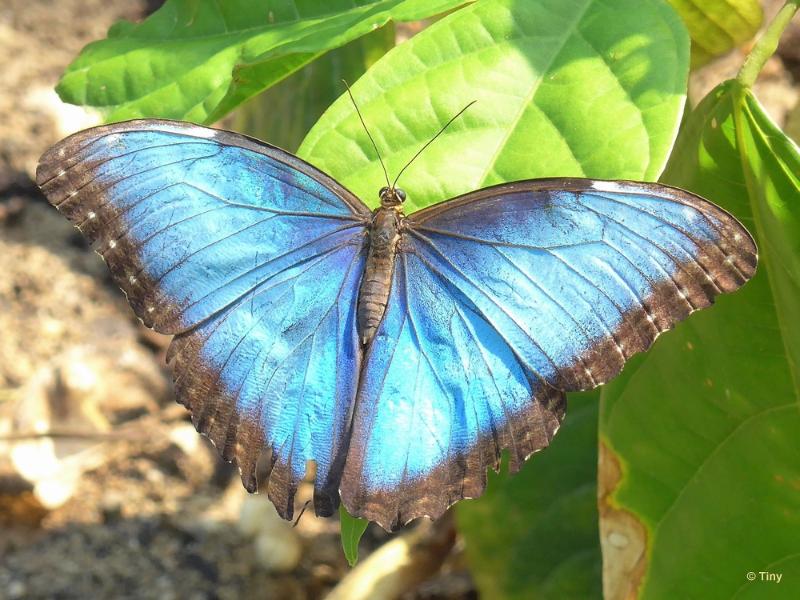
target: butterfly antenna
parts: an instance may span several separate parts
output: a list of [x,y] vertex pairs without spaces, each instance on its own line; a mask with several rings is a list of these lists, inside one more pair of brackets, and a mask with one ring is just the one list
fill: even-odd
[[349,86],[347,82],[343,79],[342,81],[344,84],[364,129],[368,136],[375,150],[384,173],[387,185],[387,186],[391,187],[389,180],[388,173],[377,146],[367,127],[358,107]]
[[469,103],[457,113],[424,145],[406,164],[400,171],[395,179],[393,184],[390,187],[394,189],[401,175],[427,147],[433,143],[447,128],[450,125],[470,107],[478,101],[474,100]]

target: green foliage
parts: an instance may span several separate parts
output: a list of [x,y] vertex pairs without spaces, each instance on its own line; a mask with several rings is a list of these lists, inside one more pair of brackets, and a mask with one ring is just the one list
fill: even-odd
[[331,49],[341,46],[392,21],[413,21],[441,13],[463,4],[465,0],[346,0],[311,1],[295,0],[229,0],[225,2],[199,2],[191,0],[171,0],[141,24],[119,22],[112,27],[106,39],[88,45],[68,68],[56,89],[64,101],[106,109],[108,121],[155,116],[212,123],[249,98],[281,80]]
[[503,599],[554,598],[560,600],[598,598],[601,594],[601,563],[597,524],[597,422],[599,393],[595,392],[571,395],[569,401],[569,415],[550,447],[536,456],[516,475],[491,473],[486,493],[480,500],[463,502],[457,512],[459,529],[467,540],[466,552],[476,581],[484,599]]
[[692,39],[692,66],[696,67],[705,64],[715,57],[727,52],[736,46],[752,38],[761,25],[763,16],[759,0],[668,0],[686,24]]
[[[606,597],[682,598],[764,597],[767,583],[746,580],[747,571],[784,573],[778,594],[800,598],[800,503],[800,384],[800,160],[797,147],[769,120],[749,88],[797,6],[789,2],[758,43],[738,80],[719,85],[684,121],[675,147],[689,68],[689,37],[677,14],[663,0],[382,0],[239,0],[223,3],[172,0],[141,25],[122,23],[111,29],[109,39],[89,45],[64,75],[58,90],[66,100],[106,108],[110,121],[145,115],[211,122],[272,85],[239,113],[237,126],[293,150],[314,123],[297,152],[338,179],[374,206],[384,177],[374,150],[338,80],[354,81],[353,93],[392,175],[453,115],[470,101],[477,100],[405,173],[400,184],[408,193],[410,211],[492,183],[544,176],[656,179],[667,164],[661,180],[700,193],[736,214],[758,239],[761,254],[758,275],[741,290],[675,328],[600,392],[571,396],[567,419],[551,448],[533,458],[517,476],[492,475],[486,496],[459,505],[458,520],[476,580],[486,598],[588,598],[601,596],[600,545]],[[669,0],[691,34],[693,66],[750,38],[762,20],[757,0]],[[393,21],[415,20],[450,10],[454,11],[393,50]],[[366,523],[341,512],[343,548],[352,565]]]
[[343,81],[354,82],[375,62],[394,46],[395,28],[389,24],[326,54],[249,101],[235,113],[234,130],[258,137],[291,152],[295,152],[306,134],[332,102],[341,95],[344,87]]
[[346,558],[350,566],[354,566],[358,559],[359,547],[359,542],[367,527],[370,521],[353,517],[340,505],[339,513],[340,517],[342,547]]
[[[453,13],[388,53],[353,86],[353,93],[391,174],[395,174],[446,120],[474,99],[478,101],[415,162],[400,184],[408,193],[407,205],[412,211],[455,195],[495,183],[542,176],[589,176],[599,178],[655,178],[663,167],[676,131],[684,98],[688,68],[688,37],[674,13],[658,0],[618,0],[613,3],[594,0],[543,0],[535,2],[484,0]],[[334,176],[367,202],[377,206],[377,192],[385,176],[348,97],[342,97],[325,113],[303,142],[298,154]]]
[[[641,589],[641,598],[701,597],[728,598],[748,587],[753,594],[765,583],[746,581],[746,572],[768,570],[785,574],[779,593],[791,598],[800,594],[800,562],[796,557],[800,520],[797,491],[800,486],[800,419],[797,369],[800,364],[800,317],[797,300],[800,295],[800,201],[798,151],[768,119],[751,92],[732,80],[716,88],[689,116],[662,180],[702,194],[735,214],[756,235],[760,250],[759,273],[737,294],[719,299],[717,307],[689,318],[602,390],[600,436],[626,473],[613,494],[613,504],[645,526],[649,553]],[[604,527],[610,532],[619,527],[619,513],[611,513]],[[617,552],[611,544],[604,546],[604,560],[615,561]],[[634,590],[638,582],[633,576],[624,582]]]
[[789,365],[796,384],[800,383],[800,274],[800,163],[798,148],[771,120],[749,89],[736,89],[737,85],[730,83],[739,103],[734,113],[738,146],[749,197],[751,201],[763,260],[769,274]]

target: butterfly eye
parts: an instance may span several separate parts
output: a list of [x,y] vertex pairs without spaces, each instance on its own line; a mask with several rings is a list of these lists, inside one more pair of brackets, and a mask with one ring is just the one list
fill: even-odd
[[379,197],[382,198],[386,195],[385,194],[389,191],[389,189],[386,185],[379,190]]
[[402,202],[406,200],[406,194],[403,189],[395,188],[395,193],[398,199]]

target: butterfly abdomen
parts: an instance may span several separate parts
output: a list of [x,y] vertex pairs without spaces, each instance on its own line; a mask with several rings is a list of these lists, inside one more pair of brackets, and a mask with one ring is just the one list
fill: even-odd
[[373,338],[387,306],[400,233],[400,213],[394,208],[381,207],[376,212],[369,229],[369,249],[358,297],[357,316],[359,337],[363,345],[369,344]]

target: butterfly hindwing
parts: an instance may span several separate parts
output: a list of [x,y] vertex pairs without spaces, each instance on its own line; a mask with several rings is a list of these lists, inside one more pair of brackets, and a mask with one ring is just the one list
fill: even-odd
[[179,401],[191,409],[196,427],[212,439],[226,458],[238,462],[246,488],[254,491],[256,460],[263,449],[271,450],[273,468],[268,492],[282,516],[292,517],[294,491],[312,459],[317,464],[315,492],[317,512],[329,515],[338,505],[338,483],[360,359],[354,315],[358,285],[363,266],[369,209],[335,181],[288,153],[237,134],[172,121],[140,120],[89,129],[60,142],[42,157],[36,179],[52,203],[84,232],[107,262],[114,277],[145,324],[161,332],[177,334],[168,352]]
[[354,426],[341,489],[343,502],[350,512],[377,522],[385,528],[394,529],[419,516],[439,517],[456,500],[481,495],[486,485],[487,467],[498,468],[501,449],[510,449],[511,470],[516,471],[530,454],[548,445],[559,426],[565,410],[565,394],[553,388],[526,368],[499,334],[461,292],[441,276],[414,251],[412,239],[401,251],[395,268],[387,310],[367,354],[355,406]]
[[364,261],[363,239],[355,236],[350,242],[319,257],[283,271],[248,294],[224,312],[188,332],[176,336],[167,357],[174,372],[178,399],[190,409],[197,429],[206,433],[227,460],[235,460],[241,471],[243,483],[250,492],[256,490],[256,461],[263,450],[270,450],[272,466],[268,486],[268,495],[283,518],[292,518],[295,489],[306,474],[306,461],[316,461],[314,506],[317,514],[330,515],[338,505],[338,486],[350,415],[359,367],[359,345],[355,323],[355,297]]
[[656,184],[565,179],[555,179],[513,183],[480,190],[409,216],[409,235],[416,239],[415,247],[438,272],[469,298],[530,369],[559,390],[572,391],[592,388],[613,378],[631,355],[647,349],[658,335],[695,310],[710,305],[717,294],[735,290],[754,274],[757,260],[755,243],[742,225],[722,209],[688,192]]

